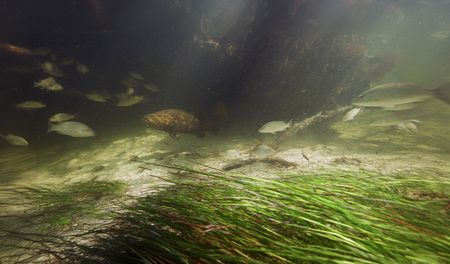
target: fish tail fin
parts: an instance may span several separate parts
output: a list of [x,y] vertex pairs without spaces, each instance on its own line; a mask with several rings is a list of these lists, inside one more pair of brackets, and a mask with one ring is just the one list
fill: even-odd
[[445,84],[437,87],[432,90],[434,96],[440,100],[448,104],[450,104],[450,82],[449,82]]
[[200,129],[194,133],[194,135],[200,138],[203,138],[205,135],[205,131],[204,129]]
[[207,112],[209,113],[205,114],[204,114],[203,118],[199,119],[202,120],[201,125],[201,129],[199,130],[203,131],[200,135],[205,133],[206,132],[210,132],[214,134],[215,135],[217,135],[219,131],[221,126],[227,118],[228,116],[228,107],[222,102],[217,102],[212,105],[213,106],[208,107]]
[[197,136],[199,137],[203,137],[205,133],[206,132],[210,132],[215,135],[219,134],[218,133],[219,128],[219,124],[216,122],[210,121],[206,121],[201,123],[200,128],[196,133]]
[[49,120],[48,125],[47,134],[51,133],[50,132],[54,131],[54,129],[55,125],[51,122]]

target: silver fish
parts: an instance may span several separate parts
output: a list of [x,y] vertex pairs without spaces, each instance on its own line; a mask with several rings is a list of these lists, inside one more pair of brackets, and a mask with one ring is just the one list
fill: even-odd
[[63,90],[63,87],[59,84],[58,84],[54,78],[50,77],[49,78],[43,79],[38,82],[36,82],[34,83],[34,87],[38,87],[41,89],[49,91],[59,91]]
[[50,54],[50,50],[49,49],[44,47],[41,47],[32,51],[33,54],[39,56],[45,56],[49,54]]
[[126,90],[126,95],[129,95],[127,96],[134,94],[135,93],[135,89],[132,87],[128,87]]
[[160,92],[160,88],[157,86],[153,84],[149,83],[145,83],[144,85],[143,83],[143,87],[147,90],[153,92]]
[[54,92],[63,90],[63,87],[59,84],[57,83],[51,86],[46,88],[45,90]]
[[76,116],[74,115],[73,115],[65,113],[58,113],[54,115],[49,119],[50,122],[55,123],[59,123],[73,119]]
[[129,76],[137,80],[142,81],[144,80],[144,78],[141,74],[133,72],[129,72],[129,74],[128,72]]
[[90,100],[95,102],[99,102],[103,103],[110,99],[110,97],[108,96],[96,93],[87,93],[89,94],[85,94],[85,97]]
[[343,120],[344,122],[352,120],[360,113],[361,109],[362,108],[354,108],[352,109],[346,113],[344,117],[343,116]]
[[41,64],[41,69],[45,72],[52,76],[56,77],[60,77],[64,76],[64,74],[60,68],[55,64],[51,62],[45,62]]
[[402,130],[408,132],[412,132],[417,130],[417,123],[413,120],[409,120],[400,123],[396,125],[396,127],[398,130]]
[[288,129],[291,126],[292,120],[288,121],[290,122],[280,121],[271,121],[265,124],[261,127],[258,130],[259,133],[266,133],[275,134],[278,132],[284,131]]
[[7,141],[10,144],[16,146],[28,146],[29,144],[25,138],[15,135],[12,134],[4,135],[0,133],[0,137]]
[[120,107],[124,107],[134,105],[139,103],[143,101],[144,99],[144,97],[143,96],[131,95],[126,95],[120,97],[116,105]]
[[63,122],[59,124],[57,124],[49,123],[49,127],[47,133],[54,131],[57,133],[73,137],[94,137],[95,133],[91,128],[84,124],[79,122],[67,121],[69,122]]
[[450,37],[450,30],[443,30],[445,31],[441,31],[435,32],[432,34],[431,35],[432,38],[439,40],[444,40]]
[[69,57],[65,57],[60,60],[60,64],[64,66],[66,65],[70,65],[70,64],[74,63],[75,60],[73,58]]
[[50,86],[56,83],[56,81],[53,77],[50,77],[43,79],[37,82],[34,82],[34,87],[45,87]]
[[135,79],[130,77],[127,77],[123,79],[119,82],[122,84],[127,87],[134,87],[134,88],[139,86],[140,84],[140,82],[139,81]]
[[353,101],[352,105],[360,107],[369,107],[390,108],[405,104],[421,102],[433,97],[433,93],[429,90],[426,90],[422,87],[418,85],[409,83],[388,83],[386,84],[377,86],[370,89],[366,91],[361,94]]
[[46,107],[46,105],[38,101],[27,101],[14,105],[17,107],[15,108],[26,109],[38,109]]
[[89,72],[89,69],[85,64],[79,63],[76,66],[77,71],[78,71],[82,74],[84,75]]

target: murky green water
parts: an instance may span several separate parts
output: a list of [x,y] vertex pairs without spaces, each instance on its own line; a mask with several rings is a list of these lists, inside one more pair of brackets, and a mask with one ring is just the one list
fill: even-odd
[[[84,238],[76,236],[87,230],[116,224],[120,229],[129,225],[138,230],[154,230],[141,222],[141,208],[162,228],[155,231],[161,238],[161,244],[133,244],[134,253],[149,254],[143,248],[156,249],[155,257],[163,262],[240,262],[251,260],[324,263],[321,253],[310,251],[311,259],[298,258],[297,247],[317,246],[314,241],[320,241],[324,253],[328,247],[362,253],[347,260],[338,251],[326,256],[337,261],[377,263],[385,255],[392,263],[437,263],[449,255],[440,249],[449,244],[449,234],[434,235],[442,220],[448,218],[449,193],[444,188],[450,183],[450,1],[398,1],[338,0],[338,1],[0,1],[0,256],[5,256],[8,263],[58,260],[65,246],[77,256],[99,256],[96,260],[107,261],[102,246],[108,243],[96,236]],[[299,230],[283,232],[279,240],[269,237],[279,231],[269,219],[292,229],[299,210],[289,215],[282,202],[297,204],[297,194],[319,201],[330,193],[310,193],[290,180],[297,179],[304,188],[311,188],[312,183],[352,197],[327,207],[329,203],[310,205],[334,221],[322,234],[337,231],[347,242],[305,238],[309,232],[297,237]],[[392,226],[378,226],[380,234],[394,229],[392,241],[405,230],[404,248],[417,234],[425,236],[409,250],[423,256],[403,254],[387,242],[385,245],[371,244],[369,229],[358,229],[363,223],[347,219],[352,227],[345,227],[345,211],[356,203],[365,217],[374,208],[395,222]],[[72,236],[69,240],[77,244],[61,246],[61,253],[35,252],[25,234]],[[214,248],[204,254],[186,237],[208,236],[207,232],[224,232],[204,240],[206,244],[234,248],[236,252]],[[374,183],[383,185],[378,177],[389,179],[381,190],[368,187],[361,192],[338,189],[347,185],[351,189],[365,181],[358,182],[365,175],[373,176]],[[242,244],[226,244],[229,225],[249,227]],[[239,223],[227,200],[232,196],[246,221],[265,222],[262,231],[248,222]],[[247,245],[271,248],[265,256],[246,251]],[[280,249],[268,242],[279,241],[292,246],[292,252],[279,253]],[[418,218],[417,208],[434,211],[430,219]],[[172,246],[174,241],[190,243],[191,253]],[[119,215],[125,211],[138,218],[127,219],[109,215],[113,211]],[[108,234],[117,239],[110,243],[120,248],[122,241],[116,237],[116,229]],[[132,234],[141,241],[151,241],[140,232]],[[95,252],[85,253],[80,245],[91,245]],[[218,202],[222,215],[209,206]],[[172,238],[189,229],[185,237]],[[353,198],[365,195],[370,202]],[[16,251],[30,259],[13,256]],[[155,194],[159,202],[148,202]],[[192,202],[191,212],[183,209]],[[192,215],[206,216],[193,220]]]

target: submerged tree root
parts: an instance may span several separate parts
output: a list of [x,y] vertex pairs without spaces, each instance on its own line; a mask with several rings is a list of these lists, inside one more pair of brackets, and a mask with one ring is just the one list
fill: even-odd
[[313,125],[323,121],[334,117],[340,114],[345,111],[349,110],[353,106],[345,106],[332,110],[326,111],[322,111],[318,113],[299,122],[294,123],[287,131],[279,135],[274,141],[272,145],[274,148],[278,148],[288,140],[294,136],[301,131]]

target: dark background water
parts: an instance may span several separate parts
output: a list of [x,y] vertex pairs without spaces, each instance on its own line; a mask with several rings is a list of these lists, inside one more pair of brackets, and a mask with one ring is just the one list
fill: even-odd
[[[434,30],[450,28],[448,21],[450,6],[448,1],[294,0],[244,0],[240,1],[208,0],[171,1],[165,0],[86,0],[82,1],[68,0],[2,0],[0,4],[0,41],[31,49],[46,46],[61,57],[71,56],[89,66],[90,71],[85,77],[74,70],[63,68],[66,76],[57,79],[67,90],[61,93],[49,93],[32,87],[34,82],[47,76],[35,66],[44,59],[36,56],[22,57],[0,52],[0,131],[19,134],[34,140],[45,137],[48,117],[57,112],[79,113],[80,120],[90,125],[100,133],[112,133],[126,127],[145,128],[140,122],[142,115],[165,108],[181,108],[205,116],[214,104],[222,101],[228,108],[228,126],[245,123],[255,126],[274,119],[299,119],[322,110],[350,103],[353,97],[387,75],[405,59],[392,52],[393,48],[384,50],[379,48],[376,54],[369,51],[371,42],[384,43],[403,36],[390,35],[390,40],[379,27],[381,20],[385,29],[394,26],[405,32],[412,27],[416,30],[407,37]],[[114,103],[98,104],[68,91],[74,89],[84,92],[95,90],[107,90],[114,94],[124,89],[119,84],[129,71],[139,72],[148,80],[161,88],[161,93],[144,94],[147,98],[144,103],[126,108],[117,108]],[[31,99],[44,101],[48,106],[43,110],[23,111],[14,108],[14,104]],[[16,65],[27,70],[13,70]],[[438,45],[448,45],[445,40]]]

